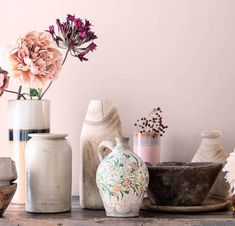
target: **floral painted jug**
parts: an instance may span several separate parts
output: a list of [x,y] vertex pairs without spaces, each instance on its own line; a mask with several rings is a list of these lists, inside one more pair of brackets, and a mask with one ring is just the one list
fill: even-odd
[[[142,204],[143,198],[148,185],[149,180],[149,176],[147,167],[143,161],[133,152],[130,149],[128,145],[129,138],[124,137],[120,138],[115,138],[116,142],[116,146],[112,141],[103,141],[99,146],[98,151],[98,155],[101,162],[97,170],[96,177],[96,181],[106,212],[106,216],[119,217],[133,217],[139,215],[139,210]],[[105,152],[107,148],[113,151],[104,158]]]

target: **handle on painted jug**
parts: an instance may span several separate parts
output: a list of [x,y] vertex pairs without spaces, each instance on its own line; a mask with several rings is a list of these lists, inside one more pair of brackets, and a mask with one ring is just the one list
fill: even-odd
[[101,162],[104,158],[105,158],[107,154],[105,152],[107,148],[111,150],[112,152],[115,146],[114,142],[110,141],[104,141],[102,142],[101,142],[98,148],[98,156]]

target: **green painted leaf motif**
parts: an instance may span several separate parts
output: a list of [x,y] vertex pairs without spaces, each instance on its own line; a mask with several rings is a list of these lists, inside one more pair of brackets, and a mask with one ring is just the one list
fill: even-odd
[[41,92],[40,89],[38,89],[30,88],[30,96],[33,97],[40,97]]
[[125,164],[121,163],[120,162],[119,167],[123,167],[124,165]]
[[102,183],[101,186],[102,186],[102,190],[105,192],[106,190],[108,192],[110,197],[112,196],[112,192],[110,190],[106,185]]
[[116,161],[114,161],[116,168],[119,164],[119,160],[117,158]]
[[135,160],[138,166],[139,166],[139,162],[137,158],[133,155],[131,155]]
[[125,153],[123,154],[126,158],[130,158],[130,155]]
[[115,156],[111,155],[106,156],[108,157],[107,160],[107,161],[113,158]]

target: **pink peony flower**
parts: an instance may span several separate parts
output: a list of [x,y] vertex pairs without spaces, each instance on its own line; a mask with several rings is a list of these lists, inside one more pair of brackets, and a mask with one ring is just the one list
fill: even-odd
[[50,36],[47,32],[39,32],[33,31],[28,33],[23,37],[18,39],[17,47],[13,49],[10,53],[11,72],[10,73],[12,78],[16,79],[20,85],[26,85],[30,87],[37,87],[42,88],[45,82],[49,80],[52,81],[56,79],[60,70],[62,66],[62,54],[57,49],[52,47],[52,42]]
[[0,97],[2,95],[4,91],[8,86],[9,82],[9,77],[8,79],[7,73],[3,72],[0,72]]

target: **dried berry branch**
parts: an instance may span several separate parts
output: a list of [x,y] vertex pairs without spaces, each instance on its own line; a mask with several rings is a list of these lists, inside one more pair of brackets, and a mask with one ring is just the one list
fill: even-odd
[[161,115],[162,111],[160,107],[156,107],[158,108],[155,108],[149,113],[147,117],[143,117],[137,120],[137,121],[134,125],[140,133],[148,132],[153,134],[153,137],[157,136],[159,134],[161,137],[165,132],[165,131],[168,127],[169,126],[165,126],[162,121],[162,117]]

